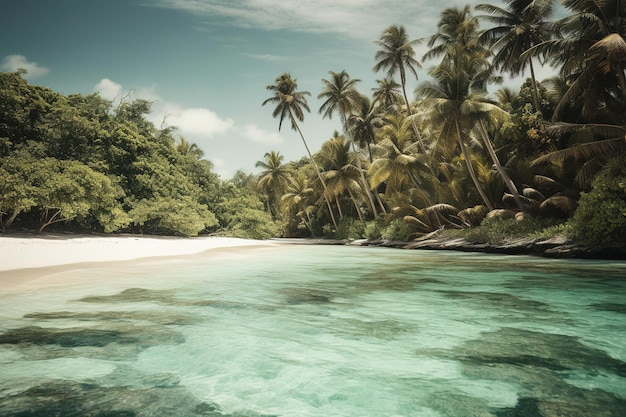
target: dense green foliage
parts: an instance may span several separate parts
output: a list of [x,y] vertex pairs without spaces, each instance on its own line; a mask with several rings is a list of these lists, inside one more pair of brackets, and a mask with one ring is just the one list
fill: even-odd
[[[175,136],[172,130],[158,130],[143,117],[150,111],[150,103],[144,100],[125,102],[113,109],[112,103],[96,95],[62,95],[44,87],[30,85],[17,73],[0,73],[0,219],[3,229],[35,229],[40,231],[52,227],[69,227],[73,229],[108,233],[118,231],[194,236],[200,233],[217,232],[225,233],[245,227],[249,237],[265,237],[278,235],[277,227],[267,230],[273,223],[265,212],[256,187],[245,194],[247,201],[243,203],[239,194],[229,192],[233,186],[220,180],[195,145]],[[235,205],[245,205],[243,212]],[[232,220],[233,212],[241,218]]]
[[582,195],[579,201],[580,205],[573,217],[572,222],[573,236],[580,242],[586,245],[595,246],[626,242],[626,156],[611,161],[606,169],[594,179],[591,191]]

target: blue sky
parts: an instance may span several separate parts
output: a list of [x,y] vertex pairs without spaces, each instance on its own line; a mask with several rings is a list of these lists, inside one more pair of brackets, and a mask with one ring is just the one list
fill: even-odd
[[[29,83],[47,86],[63,94],[99,92],[103,97],[114,100],[127,96],[153,100],[153,111],[149,118],[158,126],[178,126],[178,134],[200,146],[223,178],[229,178],[239,169],[255,173],[254,163],[270,150],[278,151],[288,160],[298,159],[306,154],[298,135],[286,125],[278,132],[278,121],[272,118],[272,107],[260,105],[269,96],[265,87],[285,71],[297,79],[300,90],[310,91],[309,104],[311,110],[300,127],[314,151],[341,126],[336,118],[323,120],[318,112],[321,101],[317,99],[328,72],[346,70],[351,76],[363,80],[357,86],[362,93],[370,94],[376,80],[385,76],[372,73],[379,34],[391,24],[403,24],[412,39],[433,35],[443,8],[485,2],[450,0],[445,2],[393,0],[36,0],[13,1],[3,0],[0,21],[0,71],[13,71],[20,67],[27,69]],[[419,58],[425,50],[425,44],[418,48]],[[419,81],[411,80],[410,92]],[[425,72],[420,72],[420,80],[427,79]]]

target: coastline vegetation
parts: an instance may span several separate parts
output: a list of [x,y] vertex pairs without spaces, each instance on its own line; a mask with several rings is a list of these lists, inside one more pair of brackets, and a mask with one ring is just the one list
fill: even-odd
[[[0,73],[0,219],[3,230],[66,228],[102,232],[129,232],[194,236],[203,232],[251,238],[290,237],[409,240],[437,232],[491,244],[512,237],[565,235],[587,246],[624,245],[626,240],[626,3],[617,1],[561,1],[569,14],[561,20],[551,21],[554,1],[505,0],[498,5],[443,9],[435,34],[424,40],[411,40],[405,27],[392,25],[380,35],[372,69],[382,75],[370,95],[358,90],[359,81],[344,71],[330,71],[321,84],[319,114],[340,119],[342,132],[334,132],[318,151],[310,149],[303,130],[310,92],[298,90],[297,80],[286,72],[277,77],[262,105],[270,107],[280,130],[285,121],[301,138],[308,158],[287,162],[278,151],[270,150],[255,165],[263,171],[257,175],[239,172],[230,180],[219,179],[201,150],[171,129],[158,129],[144,117],[151,109],[146,100],[124,100],[116,106],[96,95],[65,95],[26,82],[20,73]],[[423,64],[429,74],[412,93],[406,90],[407,77],[416,77]],[[556,68],[553,77],[537,81],[535,67],[539,62]],[[531,74],[517,90],[502,84],[504,77]],[[415,45],[425,41],[429,49],[423,57],[416,56]]]

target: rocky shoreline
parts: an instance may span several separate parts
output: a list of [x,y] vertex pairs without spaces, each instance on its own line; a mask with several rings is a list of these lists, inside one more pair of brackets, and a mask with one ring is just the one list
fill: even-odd
[[440,250],[450,250],[468,252],[476,252],[518,255],[531,255],[552,258],[568,258],[621,260],[626,259],[626,246],[614,246],[598,248],[591,248],[578,245],[572,240],[562,236],[545,239],[534,239],[526,238],[514,239],[494,245],[483,243],[473,243],[461,238],[444,238],[433,236],[419,240],[407,242],[383,240],[356,240],[343,243],[358,246],[374,246],[407,249]]

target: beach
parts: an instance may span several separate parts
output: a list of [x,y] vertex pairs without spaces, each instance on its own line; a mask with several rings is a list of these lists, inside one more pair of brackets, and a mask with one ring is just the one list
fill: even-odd
[[210,251],[220,250],[220,255],[226,250],[245,247],[277,245],[277,241],[263,241],[224,237],[204,237],[188,238],[127,235],[98,236],[90,235],[47,235],[35,236],[18,235],[14,236],[0,236],[0,290],[14,288],[40,279],[77,264],[130,261],[148,258],[163,258],[195,255]]

